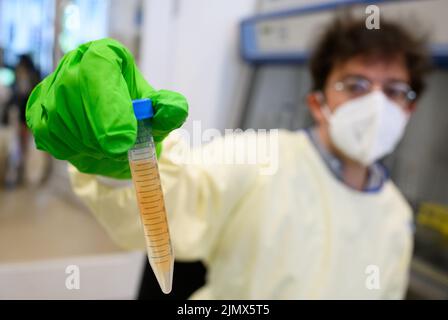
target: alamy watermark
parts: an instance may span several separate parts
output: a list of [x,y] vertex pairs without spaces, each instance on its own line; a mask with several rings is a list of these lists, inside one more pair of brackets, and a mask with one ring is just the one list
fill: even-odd
[[378,266],[376,265],[368,265],[365,270],[366,277],[365,284],[366,288],[369,290],[380,290],[380,270]]
[[370,5],[366,7],[365,12],[367,16],[365,22],[366,28],[370,30],[376,29],[380,29],[380,9],[378,6],[374,5]]
[[65,281],[65,285],[68,290],[79,290],[80,288],[80,270],[79,266],[75,265],[68,265],[65,270],[65,273],[68,274]]
[[[242,129],[225,129],[223,135],[218,129],[212,128],[203,129],[200,121],[193,121],[193,128],[192,133],[184,129],[179,129],[175,131],[185,143],[177,144],[173,146],[170,159],[177,164],[199,164],[208,166],[217,165],[241,165],[256,166],[261,175],[272,175],[277,172],[279,165],[279,129],[273,129],[269,130],[263,129],[248,129],[243,131]],[[200,146],[199,148],[192,146]]]

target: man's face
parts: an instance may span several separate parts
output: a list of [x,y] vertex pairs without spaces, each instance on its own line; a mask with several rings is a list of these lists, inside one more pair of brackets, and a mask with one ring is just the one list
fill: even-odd
[[313,117],[320,129],[328,138],[328,122],[322,110],[322,108],[325,103],[332,112],[346,102],[375,90],[382,90],[387,97],[395,102],[407,113],[412,113],[415,108],[415,102],[409,102],[403,94],[409,88],[410,76],[402,57],[387,60],[379,58],[375,59],[368,59],[360,56],[351,59],[344,63],[336,65],[330,73],[325,84],[323,91],[318,93],[310,93],[308,97],[308,104]]

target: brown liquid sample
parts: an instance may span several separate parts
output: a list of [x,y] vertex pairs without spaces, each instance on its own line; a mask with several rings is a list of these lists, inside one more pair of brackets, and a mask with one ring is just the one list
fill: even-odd
[[171,291],[171,279],[165,279],[172,277],[172,272],[174,260],[173,252],[171,244],[163,195],[156,161],[153,159],[138,160],[130,161],[131,171],[136,191],[138,204],[144,229],[148,255],[151,266],[164,292],[164,285],[160,282],[168,283]]

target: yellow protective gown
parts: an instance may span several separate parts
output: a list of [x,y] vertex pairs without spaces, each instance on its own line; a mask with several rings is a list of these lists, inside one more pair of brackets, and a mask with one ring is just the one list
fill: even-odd
[[[378,192],[366,193],[353,190],[342,183],[333,176],[304,132],[290,132],[281,130],[278,135],[278,159],[275,174],[261,174],[261,168],[270,164],[223,164],[222,155],[230,158],[246,152],[258,139],[253,132],[218,138],[200,148],[194,148],[193,155],[206,152],[208,158],[206,164],[197,156],[194,160],[181,162],[189,147],[173,134],[165,140],[163,152],[159,164],[175,255],[178,260],[203,260],[208,269],[206,285],[193,294],[192,299],[398,299],[405,295],[412,249],[412,216],[410,207],[391,181],[387,181]],[[74,167],[70,167],[73,188],[117,243],[128,249],[146,248],[133,186],[129,184],[117,185],[101,177],[79,173]],[[234,143],[228,144],[230,136]]]

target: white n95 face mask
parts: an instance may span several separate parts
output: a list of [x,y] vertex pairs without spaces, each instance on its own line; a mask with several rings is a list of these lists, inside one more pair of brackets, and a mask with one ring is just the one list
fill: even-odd
[[399,105],[387,98],[382,91],[374,91],[364,96],[353,99],[341,105],[331,114],[327,105],[323,108],[329,122],[329,131],[330,137],[335,146],[347,156],[367,166],[373,163],[377,160],[392,152],[402,137],[404,133],[409,117],[402,109]]

